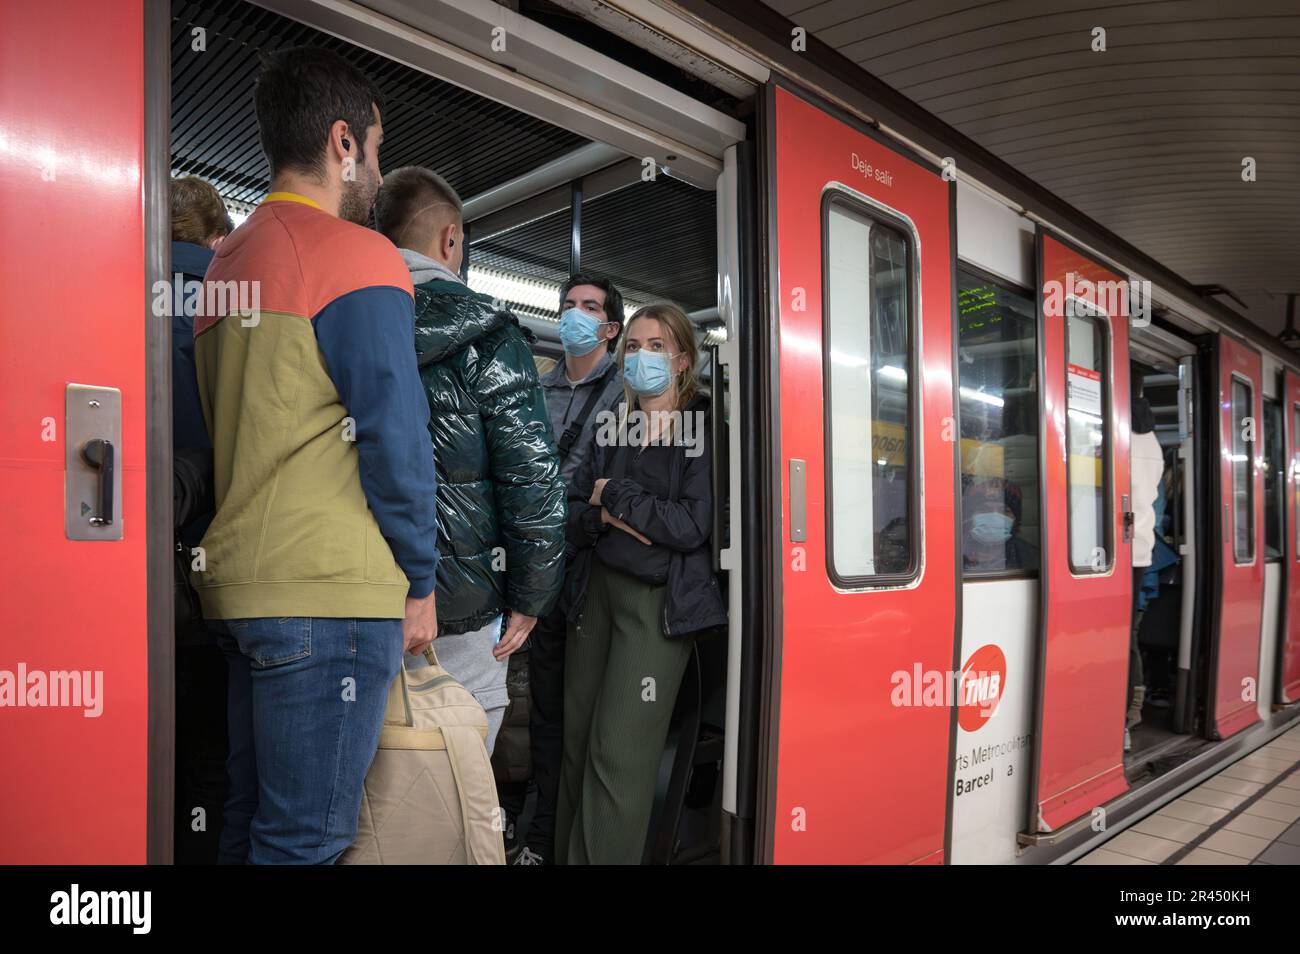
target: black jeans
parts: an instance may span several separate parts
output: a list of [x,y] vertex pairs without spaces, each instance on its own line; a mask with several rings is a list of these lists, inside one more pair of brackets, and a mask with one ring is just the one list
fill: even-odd
[[227,701],[227,660],[212,637],[203,632],[203,620],[190,624],[196,631],[181,636],[176,659],[176,760],[174,858],[175,864],[216,864],[228,783],[227,769],[228,739],[226,711]]
[[537,787],[537,801],[526,841],[527,847],[553,861],[556,809],[562,760],[566,621],[563,611],[557,610],[539,620],[530,637],[529,670],[531,700],[530,723],[530,740],[534,780]]
[[1128,683],[1127,708],[1132,706],[1135,685],[1144,685],[1144,677],[1142,660],[1138,637],[1140,618],[1137,610],[1142,579],[1150,567],[1133,567],[1133,592],[1131,622],[1130,665]]

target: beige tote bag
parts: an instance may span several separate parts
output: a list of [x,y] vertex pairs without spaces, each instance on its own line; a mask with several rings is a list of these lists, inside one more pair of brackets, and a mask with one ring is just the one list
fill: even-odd
[[488,728],[485,712],[474,696],[441,667],[431,646],[424,652],[432,666],[408,672],[404,665],[391,687],[378,750],[366,778],[355,843],[339,858],[342,864],[505,864],[500,811],[493,772],[485,744]]

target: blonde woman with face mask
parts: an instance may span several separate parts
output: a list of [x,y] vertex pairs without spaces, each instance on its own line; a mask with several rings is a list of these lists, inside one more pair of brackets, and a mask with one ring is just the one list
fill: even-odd
[[566,864],[636,864],[641,860],[651,813],[655,783],[674,705],[694,638],[726,624],[725,605],[711,564],[713,511],[708,399],[698,384],[698,351],[690,319],[673,304],[655,304],[639,309],[628,322],[616,355],[625,380],[625,403],[598,422],[595,444],[569,488],[569,540],[579,548],[571,574],[565,677],[564,750],[557,817],[556,854]]

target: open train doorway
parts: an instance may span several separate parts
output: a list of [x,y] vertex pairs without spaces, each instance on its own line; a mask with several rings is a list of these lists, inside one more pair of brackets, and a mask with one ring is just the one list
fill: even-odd
[[1134,519],[1133,624],[1125,729],[1126,737],[1125,766],[1130,784],[1139,785],[1184,762],[1204,746],[1203,649],[1206,628],[1197,625],[1196,607],[1199,541],[1196,533],[1199,495],[1204,484],[1197,471],[1197,354],[1194,345],[1159,327],[1135,328],[1131,345],[1131,466]]
[[1183,526],[1180,507],[1183,491],[1177,416],[1179,392],[1176,374],[1135,361],[1133,368],[1133,503],[1135,514],[1135,544],[1142,552],[1134,555],[1135,575],[1134,626],[1136,651],[1133,655],[1129,711],[1127,721],[1130,757],[1136,758],[1177,736],[1173,717],[1178,694],[1177,653],[1182,627],[1184,568],[1180,548]]
[[[333,50],[372,78],[385,98],[382,172],[406,166],[428,167],[443,176],[462,198],[467,248],[461,276],[471,289],[501,300],[527,330],[540,373],[564,359],[557,327],[562,287],[572,274],[598,275],[621,290],[625,316],[652,302],[671,301],[689,315],[700,351],[702,385],[713,399],[715,490],[723,496],[732,483],[727,469],[729,345],[736,342],[734,319],[720,304],[720,273],[736,263],[719,262],[720,232],[728,216],[716,183],[726,181],[723,149],[747,137],[743,121],[709,107],[692,115],[699,128],[671,130],[671,107],[685,98],[659,83],[641,82],[646,89],[660,89],[652,131],[600,113],[600,105],[539,97],[535,82],[514,91],[486,66],[472,67],[494,77],[470,88],[433,73],[422,55],[440,44],[407,23],[360,14],[353,24],[306,4],[279,4],[308,23],[242,0],[199,4],[177,0],[171,4],[171,76],[170,177],[198,177],[216,188],[236,228],[269,192],[269,171],[259,143],[252,91],[262,54],[305,44]],[[663,863],[715,860],[719,855],[728,648],[726,637],[700,643],[686,670],[660,772],[644,860]],[[176,660],[176,744],[152,757],[176,772],[172,838],[177,863],[213,861],[221,816],[221,764],[224,759],[224,662],[203,637],[196,605],[178,581],[176,644],[167,648]],[[715,568],[726,540],[729,516],[725,499],[716,500],[714,525]],[[191,525],[175,540],[179,581],[196,538]],[[711,102],[743,115],[741,103],[720,96]],[[718,570],[722,589],[740,585]],[[520,23],[521,46],[534,37]],[[520,822],[527,826],[535,792]]]

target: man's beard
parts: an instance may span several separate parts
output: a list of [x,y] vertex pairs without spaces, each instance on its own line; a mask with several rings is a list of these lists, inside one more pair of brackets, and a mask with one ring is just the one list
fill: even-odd
[[342,219],[364,226],[368,225],[371,211],[378,191],[378,183],[376,178],[366,166],[361,166],[362,176],[353,181],[344,181],[339,214]]

